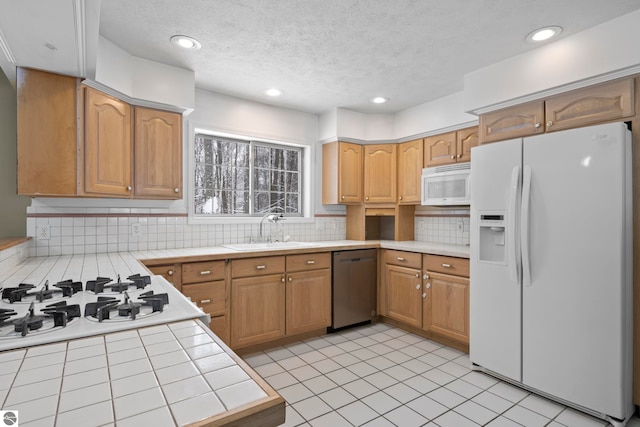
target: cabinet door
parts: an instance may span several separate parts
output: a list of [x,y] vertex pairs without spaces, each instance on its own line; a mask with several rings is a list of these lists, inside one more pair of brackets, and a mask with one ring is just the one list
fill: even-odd
[[555,96],[548,99],[545,104],[546,131],[554,131],[578,127],[634,116],[634,82],[633,77],[586,88]]
[[530,136],[544,132],[544,101],[536,101],[480,115],[479,124],[479,138],[481,144],[491,142],[515,138],[519,137]]
[[217,316],[212,318],[211,319],[210,328],[225,344],[229,345],[229,327],[226,316]]
[[422,327],[422,284],[420,270],[386,264],[385,267],[386,298],[386,313],[388,317],[412,326]]
[[331,277],[329,268],[305,272],[288,273],[286,284],[286,334],[290,335],[324,328],[331,325]]
[[474,125],[474,127],[463,129],[456,132],[456,158],[458,162],[466,162],[471,161],[471,148],[477,146],[479,142],[478,127]]
[[423,165],[423,139],[403,143],[398,145],[398,202],[401,204],[419,204],[421,201],[421,176]]
[[[78,78],[71,77],[17,67],[17,194],[39,196],[75,196],[77,192],[77,155],[77,100]],[[3,156],[9,155],[5,149]],[[6,148],[11,145],[5,142]]]
[[362,202],[363,181],[363,169],[362,146],[355,144],[339,142],[338,171],[339,203],[358,203]]
[[365,203],[396,203],[397,155],[397,148],[396,144],[377,144],[364,146],[364,193]]
[[429,277],[426,281],[425,286],[430,291],[425,299],[425,304],[430,304],[430,320],[428,328],[433,332],[453,339],[462,343],[468,344],[469,340],[469,279],[461,277],[428,272]]
[[131,108],[127,103],[85,86],[84,90],[85,100],[84,125],[85,136],[84,151],[84,192],[92,194],[98,194],[108,196],[130,197],[131,191]]
[[167,281],[171,283],[179,290],[181,290],[181,271],[180,264],[171,264],[169,265],[153,266],[147,267],[150,272],[155,275],[160,275],[164,277]]
[[283,337],[285,333],[285,287],[283,274],[249,277],[238,279],[233,279],[231,285],[231,346],[237,348],[260,343]]
[[178,199],[182,198],[182,118],[181,114],[140,107],[135,107],[134,174],[134,196],[141,198],[149,198]]
[[430,167],[453,163],[455,162],[456,150],[456,132],[450,132],[444,134],[428,137],[424,139],[424,167]]

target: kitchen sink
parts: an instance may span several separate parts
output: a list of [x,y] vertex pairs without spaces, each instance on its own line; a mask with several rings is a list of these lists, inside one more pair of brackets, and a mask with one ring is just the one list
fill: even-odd
[[223,244],[222,246],[226,248],[238,251],[254,251],[265,250],[274,249],[272,250],[281,249],[294,249],[314,246],[314,243],[304,242],[299,242],[281,242],[259,243],[230,244]]

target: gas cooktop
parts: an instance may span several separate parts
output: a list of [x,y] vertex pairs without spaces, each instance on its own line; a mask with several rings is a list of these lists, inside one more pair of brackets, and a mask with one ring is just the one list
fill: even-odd
[[4,284],[1,295],[0,306],[0,351],[108,333],[183,320],[200,318],[206,325],[210,321],[209,316],[160,276],[147,276],[135,274],[122,279],[118,274],[115,278],[107,277],[97,277],[84,283],[70,279],[51,284],[46,280],[40,286],[29,283],[20,283],[13,285]]

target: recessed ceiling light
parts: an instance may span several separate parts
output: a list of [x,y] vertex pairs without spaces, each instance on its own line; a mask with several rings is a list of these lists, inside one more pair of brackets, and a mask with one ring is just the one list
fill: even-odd
[[558,35],[562,32],[562,28],[558,26],[547,26],[549,27],[544,27],[536,30],[527,35],[526,40],[530,42],[539,42],[547,40]]
[[375,97],[368,100],[372,103],[379,104],[386,103],[389,99],[385,97]]
[[265,90],[265,94],[269,95],[267,96],[276,97],[280,96],[284,93],[282,90],[275,88],[272,88]]
[[173,35],[170,39],[173,44],[184,49],[191,50],[197,50],[201,48],[201,43],[195,39],[191,37],[183,35]]

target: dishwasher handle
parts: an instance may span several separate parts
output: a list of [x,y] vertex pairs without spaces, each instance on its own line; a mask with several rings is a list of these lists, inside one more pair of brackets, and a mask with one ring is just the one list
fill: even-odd
[[365,262],[369,262],[374,261],[374,258],[372,257],[357,257],[359,258],[355,258],[341,259],[338,261],[341,263],[350,263]]

